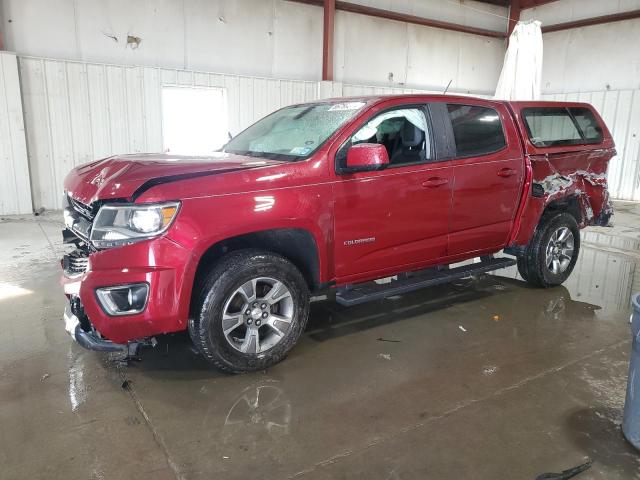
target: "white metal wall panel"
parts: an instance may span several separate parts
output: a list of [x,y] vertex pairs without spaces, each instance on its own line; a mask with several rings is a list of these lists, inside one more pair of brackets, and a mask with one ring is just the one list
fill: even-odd
[[[35,207],[60,208],[62,181],[72,166],[114,154],[162,150],[161,90],[163,85],[223,87],[227,89],[229,128],[234,134],[268,113],[284,105],[317,99],[321,91],[332,96],[350,96],[413,93],[441,93],[433,91],[406,88],[274,79],[150,67],[134,67],[44,59],[32,57],[18,57],[24,110],[23,124],[17,73],[13,73],[13,92],[8,94],[7,68],[3,69],[3,82],[0,91],[6,93],[0,100],[0,110],[10,108],[11,116],[0,118],[0,142],[3,165],[8,164],[13,175],[0,178],[0,213],[23,213],[32,211],[31,197]],[[640,90],[622,90],[581,93],[544,95],[546,99],[584,101],[592,103],[601,113],[613,133],[619,154],[611,163],[609,173],[610,190],[614,198],[640,201]],[[23,136],[22,125],[26,128],[27,150],[20,148],[19,136]],[[28,188],[29,168],[31,176],[31,196]],[[7,98],[11,98],[13,107],[7,107]],[[28,150],[28,168],[23,160]],[[9,138],[17,139],[15,144],[7,143]],[[10,117],[10,128],[5,125]]]
[[15,214],[32,213],[32,203],[30,187],[26,145],[17,60],[14,54],[0,52],[0,168],[2,173],[0,177],[0,215]]
[[[343,84],[342,93],[345,96],[385,95],[410,94],[442,94],[444,90],[427,90],[397,87],[369,86],[350,84]],[[462,92],[448,91],[452,95],[472,96],[479,98],[491,98],[489,95],[469,92]]]
[[[235,134],[266,114],[285,105],[312,100],[318,97],[317,82],[273,79],[149,67],[131,67],[46,59],[31,57],[19,57],[27,140],[32,177],[33,198],[36,207],[60,208],[62,183],[67,172],[76,165],[115,154],[160,151],[162,147],[161,90],[163,85],[224,87],[227,91],[230,130]],[[19,189],[29,195],[28,175],[26,184]],[[12,205],[5,213],[19,213]],[[28,205],[20,208],[31,210],[30,197]],[[6,158],[18,159],[14,153]],[[20,97],[18,88],[17,97],[19,103]],[[0,214],[6,209],[2,205]]]
[[348,84],[344,83],[342,89],[342,96],[357,96],[380,95],[406,94],[419,93],[435,93],[437,92],[422,90],[398,87],[367,86],[361,85]]
[[[128,65],[141,65],[202,71],[231,71],[239,74],[316,80],[321,74],[323,8],[281,0],[143,0],[125,2],[121,0],[4,0],[0,4],[0,16],[13,22],[4,22],[3,33],[6,48],[30,56],[61,58],[86,62]],[[458,89],[492,90],[498,77],[504,53],[503,40],[392,21],[346,12],[337,11],[335,30],[335,78],[351,83],[386,82],[390,72],[399,81],[416,86],[446,84],[451,78]],[[500,31],[506,31],[507,8],[469,0],[358,0],[358,3],[429,18]],[[127,45],[128,35],[138,36],[143,40],[138,49]]]
[[590,103],[598,110],[613,135],[618,155],[613,158],[609,165],[608,180],[610,194],[615,199],[640,201],[640,90],[606,90],[608,91],[574,93],[544,94],[543,99],[559,101],[578,101]]

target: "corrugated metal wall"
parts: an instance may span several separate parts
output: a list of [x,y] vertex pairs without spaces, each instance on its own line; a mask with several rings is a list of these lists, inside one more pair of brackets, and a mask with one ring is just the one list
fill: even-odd
[[573,93],[551,94],[543,95],[543,99],[559,101],[577,101],[590,103],[595,107],[604,119],[614,138],[618,155],[610,162],[608,176],[609,190],[613,198],[625,200],[633,200],[640,201],[640,90],[608,90],[608,91]]
[[401,94],[424,93],[435,93],[424,90],[420,90],[407,88],[395,87],[369,86],[349,84],[344,83],[342,87],[342,94],[345,96],[357,96],[378,95]]
[[[401,94],[442,94],[444,90],[425,90],[397,87],[370,86],[350,84],[343,84],[342,91],[345,96],[355,96]],[[475,93],[464,92],[448,91],[448,93],[454,95],[471,96],[479,98],[492,98],[488,95]]]
[[[146,67],[132,67],[26,57],[18,57],[24,114],[23,122],[15,55],[2,53],[2,76],[0,80],[0,112],[9,112],[0,116],[0,156],[3,170],[10,173],[0,177],[0,214],[27,213],[32,210],[31,197],[35,208],[44,207],[50,209],[61,207],[61,187],[64,176],[75,165],[114,154],[162,150],[161,89],[162,85],[182,85],[226,87],[229,104],[229,123],[232,133],[236,133],[257,119],[282,106],[327,96],[347,96],[427,92],[414,89],[321,82],[285,80]],[[545,99],[586,101],[592,103],[601,113],[614,135],[619,154],[611,163],[609,174],[610,190],[614,198],[640,201],[640,91],[636,90],[544,95]],[[27,167],[23,128],[26,128],[26,142],[28,153]],[[29,174],[31,178],[31,193],[29,189]]]
[[32,177],[34,207],[61,208],[61,187],[64,177],[70,169],[79,164],[114,154],[162,151],[161,86],[166,85],[226,87],[227,92],[230,130],[236,133],[268,113],[284,105],[316,99],[318,94],[317,82],[273,79],[145,67],[131,67],[25,57],[19,57],[27,139]]
[[14,54],[0,52],[0,199],[0,215],[32,213],[32,206],[26,146],[17,59]]

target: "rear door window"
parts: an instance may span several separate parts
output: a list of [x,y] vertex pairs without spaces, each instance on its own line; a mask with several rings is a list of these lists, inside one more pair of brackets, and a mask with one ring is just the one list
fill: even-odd
[[576,145],[592,143],[600,143],[602,139],[602,131],[591,111],[587,108],[579,107],[566,108],[562,107],[538,107],[523,109],[523,115],[531,143],[538,147],[548,147],[568,145]]
[[461,158],[485,155],[499,151],[505,147],[506,143],[500,117],[497,111],[491,108],[474,105],[447,104],[448,114],[452,125],[456,148],[456,157]]

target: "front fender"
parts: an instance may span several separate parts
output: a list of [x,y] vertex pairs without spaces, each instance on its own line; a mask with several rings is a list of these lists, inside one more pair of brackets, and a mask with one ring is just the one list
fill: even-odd
[[252,233],[277,229],[300,229],[309,232],[317,245],[319,276],[320,282],[325,282],[334,275],[331,266],[333,262],[331,257],[333,238],[332,208],[331,193],[329,184],[322,184],[269,190],[187,199],[183,200],[180,213],[168,234],[170,238],[191,252],[189,263],[185,271],[185,285],[192,285],[200,259],[211,246],[230,238]]

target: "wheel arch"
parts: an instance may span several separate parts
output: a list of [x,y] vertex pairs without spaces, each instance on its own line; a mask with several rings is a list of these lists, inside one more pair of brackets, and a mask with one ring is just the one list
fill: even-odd
[[544,216],[551,213],[566,212],[570,214],[575,218],[576,222],[579,226],[583,226],[585,221],[588,216],[583,203],[578,195],[571,195],[555,199],[546,204],[543,212],[538,223],[541,221]]
[[260,249],[279,254],[289,260],[299,269],[306,281],[311,291],[317,290],[321,287],[320,276],[320,261],[317,243],[312,233],[302,228],[275,228],[236,235],[217,242],[208,247],[201,256],[196,267],[193,292],[198,290],[198,282],[203,278],[205,273],[221,258],[227,253],[243,249]]
[[575,218],[576,222],[580,228],[584,227],[590,220],[593,214],[588,198],[584,195],[577,193],[554,198],[548,201],[544,198],[531,197],[524,211],[523,219],[519,224],[514,236],[507,249],[518,255],[522,254],[523,250],[532,239],[536,231],[547,216],[550,214],[561,212],[567,212]]

